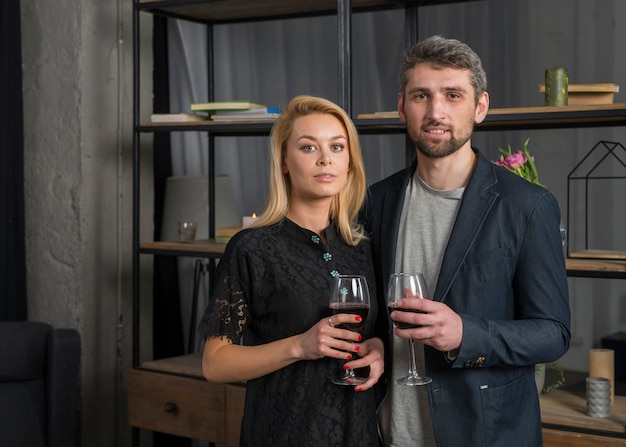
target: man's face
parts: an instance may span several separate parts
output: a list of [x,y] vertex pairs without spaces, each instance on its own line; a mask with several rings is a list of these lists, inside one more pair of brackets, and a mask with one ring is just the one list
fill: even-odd
[[475,90],[471,83],[469,70],[439,67],[424,63],[416,65],[410,72],[404,94],[398,94],[398,110],[401,120],[406,123],[408,135],[416,145],[417,150],[428,158],[441,158],[451,155],[465,145],[469,145],[475,123],[483,121],[488,109],[488,95],[485,91],[476,103]]

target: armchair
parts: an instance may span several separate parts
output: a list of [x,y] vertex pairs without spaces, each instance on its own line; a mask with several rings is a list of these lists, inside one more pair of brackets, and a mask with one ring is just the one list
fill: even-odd
[[73,447],[77,445],[77,405],[79,381],[80,349],[80,336],[76,329],[55,329],[44,323],[19,321],[20,322],[0,322],[0,446],[23,447]]

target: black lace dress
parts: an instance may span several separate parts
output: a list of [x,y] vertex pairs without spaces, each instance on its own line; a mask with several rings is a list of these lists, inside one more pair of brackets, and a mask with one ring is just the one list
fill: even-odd
[[[236,343],[259,345],[304,332],[321,319],[331,315],[328,305],[330,285],[333,276],[340,274],[366,274],[372,300],[369,316],[361,333],[364,339],[374,336],[377,312],[375,282],[368,240],[353,248],[345,244],[332,225],[326,229],[327,244],[323,244],[317,235],[286,219],[281,223],[269,227],[243,230],[235,235],[228,245],[217,269],[215,291],[198,329],[203,337],[224,336]],[[241,446],[310,446],[315,447],[378,446],[375,390],[355,392],[353,387],[333,384],[330,378],[341,375],[343,360],[324,358],[312,361],[299,361],[275,372],[247,382],[245,406],[241,435]]]

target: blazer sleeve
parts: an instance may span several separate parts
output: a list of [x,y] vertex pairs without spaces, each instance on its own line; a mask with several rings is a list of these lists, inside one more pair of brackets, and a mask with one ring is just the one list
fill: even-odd
[[[511,240],[506,250],[499,250],[489,264],[489,255],[483,254],[483,270],[468,269],[460,276],[473,277],[459,282],[464,288],[479,276],[490,274],[490,278],[480,290],[480,294],[468,298],[482,303],[482,311],[459,312],[463,321],[463,338],[458,357],[453,362],[453,367],[478,367],[523,366],[557,360],[568,350],[570,338],[570,314],[567,279],[562,244],[560,237],[560,211],[555,197],[545,189],[539,197],[535,194],[532,198],[534,204],[529,213],[520,213],[520,217],[508,220],[497,215],[494,225],[509,224]],[[459,295],[467,292],[458,287],[451,292]],[[498,232],[492,226],[487,230]],[[507,233],[501,227],[499,233]]]

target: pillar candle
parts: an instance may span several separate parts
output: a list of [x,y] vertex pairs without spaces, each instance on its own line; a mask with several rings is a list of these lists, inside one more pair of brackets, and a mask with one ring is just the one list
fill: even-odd
[[545,106],[568,106],[568,78],[567,69],[562,68],[545,69]]
[[613,403],[614,397],[614,351],[611,349],[591,349],[589,353],[589,377],[603,377],[610,380],[611,387],[611,404]]
[[256,214],[252,213],[254,214],[251,216],[243,216],[242,224],[242,228],[247,228],[251,226],[256,220],[257,218]]

